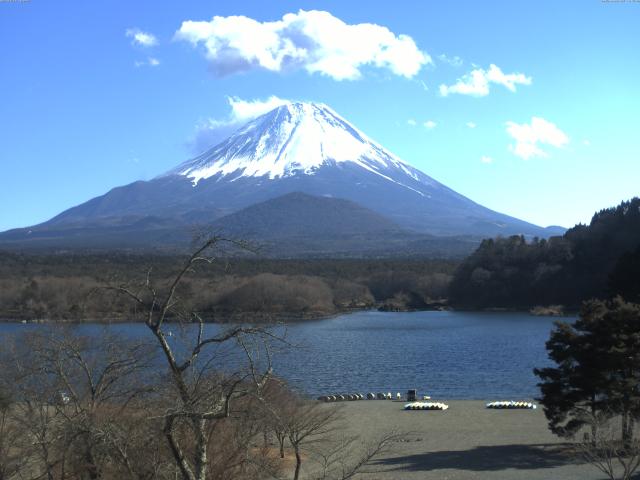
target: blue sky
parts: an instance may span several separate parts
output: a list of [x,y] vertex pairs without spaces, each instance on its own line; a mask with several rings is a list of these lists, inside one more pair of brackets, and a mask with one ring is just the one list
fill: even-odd
[[[542,225],[586,223],[595,211],[640,194],[640,93],[640,3],[592,0],[516,2],[355,1],[201,2],[114,1],[102,2],[30,0],[0,3],[0,230],[35,224],[117,186],[141,179],[150,179],[190,157],[206,138],[213,138],[240,118],[239,106],[258,106],[271,97],[324,102],[388,149],[441,182],[487,207]],[[271,62],[283,49],[266,51],[260,41],[242,50],[232,41],[269,30],[280,42],[285,36],[304,43],[313,29],[321,33],[338,25],[340,29],[320,41],[314,36],[314,61]],[[337,40],[345,52],[339,57],[324,43]],[[371,38],[352,26],[375,23]],[[226,47],[207,50],[207,42]],[[379,52],[392,45],[391,57]],[[320,16],[307,13],[314,10],[328,12]],[[283,28],[283,15],[292,14]]]

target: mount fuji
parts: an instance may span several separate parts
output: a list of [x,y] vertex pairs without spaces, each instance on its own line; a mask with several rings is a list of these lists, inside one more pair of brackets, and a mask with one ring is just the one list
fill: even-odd
[[[0,234],[0,246],[26,247],[139,248],[185,244],[191,225],[213,225],[217,228],[234,230],[238,235],[277,238],[284,222],[289,236],[297,226],[283,220],[283,213],[292,207],[301,220],[300,202],[314,207],[313,214],[332,222],[316,229],[315,240],[324,231],[332,231],[334,236],[355,235],[386,238],[380,229],[362,228],[361,232],[335,230],[335,225],[363,225],[364,219],[372,225],[384,225],[384,232],[393,232],[394,238],[405,235],[415,241],[418,235],[434,239],[439,236],[481,237],[516,234],[545,237],[564,232],[560,227],[544,228],[485,208],[442,184],[395,156],[324,104],[295,102],[278,107],[246,124],[227,139],[196,157],[149,181],[139,181],[113,189],[105,194],[63,212],[45,223]],[[255,211],[260,211],[262,232],[253,231],[248,218],[255,219]],[[309,225],[298,223],[302,237],[309,231]],[[318,215],[319,210],[333,211],[335,215]],[[238,225],[246,225],[246,231],[238,230]],[[309,201],[308,196],[317,197],[317,201]],[[283,196],[280,202],[270,201]],[[304,195],[289,195],[298,192]]]

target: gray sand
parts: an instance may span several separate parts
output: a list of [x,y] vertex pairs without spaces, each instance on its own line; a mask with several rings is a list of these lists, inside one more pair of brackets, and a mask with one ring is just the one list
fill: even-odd
[[524,479],[531,480],[568,479],[585,480],[604,478],[593,466],[578,461],[568,453],[566,444],[548,430],[546,420],[540,407],[536,410],[486,410],[484,401],[444,401],[451,407],[445,411],[403,411],[404,403],[389,401],[366,401],[342,402],[349,432],[367,438],[371,438],[391,430],[411,432],[410,441],[396,443],[392,452],[374,461],[374,467],[380,471],[363,478],[396,479],[432,479],[443,480],[476,479],[498,480],[503,479]]

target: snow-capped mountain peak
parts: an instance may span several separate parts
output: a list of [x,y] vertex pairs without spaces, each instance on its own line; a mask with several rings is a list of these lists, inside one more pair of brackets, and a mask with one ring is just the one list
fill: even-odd
[[317,103],[293,102],[279,107],[251,121],[224,141],[195,158],[183,163],[168,173],[182,175],[191,179],[195,186],[200,180],[219,175],[223,177],[230,176],[229,180],[245,177],[265,177],[273,179],[303,174],[312,175],[321,167],[344,162],[352,162],[373,173],[399,184],[397,174],[402,173],[418,181],[419,172],[389,152],[368,137],[326,105]]
[[[552,233],[539,227],[488,209],[459,194],[391,154],[325,105],[312,103],[290,103],[279,107],[251,121],[224,141],[199,156],[156,178],[119,187],[63,212],[43,224],[5,235],[4,241],[20,246],[26,241],[36,245],[98,247],[109,245],[130,248],[153,244],[162,247],[183,241],[191,224],[225,226],[241,238],[265,231],[264,240],[282,238],[286,245],[295,245],[301,239],[314,237],[305,248],[322,255],[332,252],[362,252],[361,241],[381,241],[371,252],[422,251],[422,245],[434,245],[431,235],[487,236],[521,234],[546,237]],[[326,245],[321,232],[331,232],[335,237]]]

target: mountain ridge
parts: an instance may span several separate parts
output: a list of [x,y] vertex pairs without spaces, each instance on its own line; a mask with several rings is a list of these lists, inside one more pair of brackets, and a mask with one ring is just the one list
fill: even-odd
[[[294,102],[277,108],[249,122],[221,143],[149,181],[139,181],[112,189],[108,192],[67,210],[41,224],[0,234],[0,246],[7,235],[14,242],[21,236],[26,244],[55,230],[59,244],[64,244],[65,231],[73,232],[73,242],[81,243],[82,229],[130,228],[133,239],[137,222],[145,218],[158,219],[149,223],[172,225],[177,229],[188,229],[191,224],[209,225],[224,217],[256,204],[296,192],[303,192],[311,196],[341,199],[352,202],[381,216],[397,225],[402,231],[439,236],[468,236],[481,237],[518,234],[545,237],[562,232],[554,228],[548,229],[490,210],[445,186],[386,150],[328,107],[321,104]],[[141,226],[140,235],[146,238],[149,228]],[[122,238],[122,243],[114,246],[127,248],[127,238]]]

